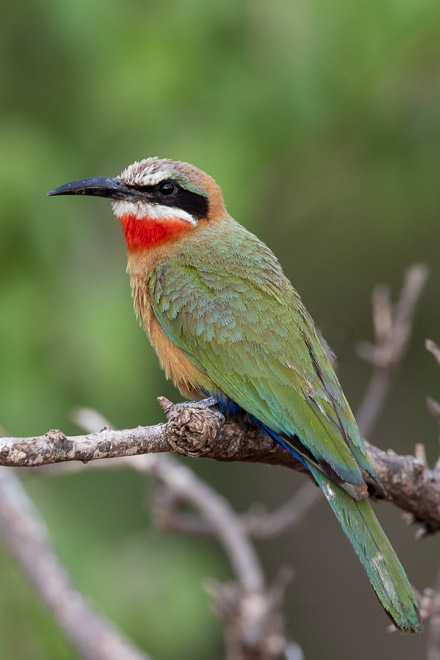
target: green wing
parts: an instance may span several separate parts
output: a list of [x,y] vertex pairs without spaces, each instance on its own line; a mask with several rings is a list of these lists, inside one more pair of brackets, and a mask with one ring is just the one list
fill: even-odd
[[366,496],[365,488],[360,467],[374,475],[354,418],[313,324],[298,295],[283,274],[277,260],[266,246],[239,226],[232,238],[223,235],[221,249],[217,245],[214,255],[206,246],[192,252],[183,250],[161,262],[150,277],[149,286],[154,313],[166,334],[211,381],[214,392],[224,393],[286,441],[299,453],[345,487],[354,496]]

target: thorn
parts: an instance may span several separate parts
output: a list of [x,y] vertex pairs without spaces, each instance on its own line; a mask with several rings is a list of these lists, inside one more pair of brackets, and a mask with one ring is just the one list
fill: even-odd
[[48,440],[49,440],[54,443],[57,443],[62,444],[66,442],[67,438],[65,434],[61,431],[56,429],[51,429],[45,434]]
[[440,348],[434,341],[430,339],[426,339],[425,342],[425,347],[434,357],[438,365],[440,366]]
[[430,414],[434,416],[440,424],[440,403],[433,399],[432,397],[428,396],[426,402],[427,408]]
[[300,646],[295,642],[286,642],[284,653],[286,660],[304,660],[304,655]]
[[168,417],[168,415],[171,411],[175,404],[174,404],[164,396],[158,396],[157,401],[167,417]]
[[421,443],[416,443],[415,448],[415,457],[420,464],[425,468],[427,467],[427,461],[425,448],[423,444]]
[[386,632],[389,633],[393,633],[397,632],[397,627],[393,624],[389,624],[386,628]]
[[427,526],[423,525],[417,529],[415,533],[415,538],[416,540],[420,540],[430,535],[432,533],[431,532]]
[[402,513],[401,517],[405,524],[409,526],[415,523],[416,522],[415,519],[414,514],[410,512],[406,512]]
[[293,568],[284,564],[278,572],[271,586],[270,587],[270,591],[273,599],[281,606],[284,599],[284,594],[285,590],[288,585],[294,578],[295,574]]
[[389,339],[393,330],[393,325],[391,299],[391,293],[388,285],[382,284],[378,284],[373,288],[372,295],[372,302],[373,322],[376,339],[376,344],[380,346],[386,343]]

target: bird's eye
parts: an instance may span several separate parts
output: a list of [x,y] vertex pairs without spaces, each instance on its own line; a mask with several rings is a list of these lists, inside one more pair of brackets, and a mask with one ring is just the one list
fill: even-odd
[[168,181],[161,183],[159,186],[159,192],[163,195],[170,195],[175,191],[176,185],[169,181]]

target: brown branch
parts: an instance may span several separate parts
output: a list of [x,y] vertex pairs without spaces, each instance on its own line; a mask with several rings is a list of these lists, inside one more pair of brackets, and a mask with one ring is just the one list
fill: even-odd
[[[202,457],[225,461],[260,462],[275,465],[280,465],[304,472],[305,468],[287,451],[273,442],[246,419],[226,419],[212,404],[212,400],[174,404],[161,397],[161,404],[167,412],[168,423],[155,426],[116,431],[106,428],[98,433],[68,437],[59,431],[50,431],[47,435],[24,438],[0,438],[0,464],[11,467],[32,467],[44,464],[78,460],[83,461],[160,452],[176,453],[192,457]],[[386,494],[381,493],[371,484],[371,494],[376,497],[391,502],[413,515],[415,521],[420,522],[426,531],[432,532],[440,529],[440,472],[428,468],[413,456],[400,456],[391,451],[386,452],[368,444],[368,450],[374,466],[385,488]]]
[[122,457],[148,453],[170,451],[168,442],[163,432],[164,425],[145,427],[138,427],[134,429],[119,431],[105,428],[98,433],[68,437],[59,430],[50,430],[45,435],[22,438],[0,437],[0,465],[11,467],[34,467],[69,461],[81,461],[85,463],[94,460],[109,458]]
[[82,658],[92,660],[148,660],[148,656],[135,647],[115,626],[103,616],[98,614],[74,586],[51,544],[46,527],[19,480],[12,471],[0,467],[0,530],[9,548],[19,562],[54,619],[70,640]]
[[416,523],[420,525],[416,536],[421,537],[440,530],[440,471],[429,469],[420,459],[413,456],[398,456],[393,450],[384,451],[366,442],[366,448],[377,474],[385,489],[385,496],[373,487],[370,491],[376,499],[383,499],[394,504],[409,514],[406,519],[408,523]]
[[122,430],[116,430],[106,427],[98,432],[69,437],[58,430],[50,430],[45,435],[22,438],[0,437],[0,465],[11,467],[31,467],[71,461],[89,462],[94,460],[163,452],[180,454],[192,457],[207,457],[223,461],[239,461],[262,462],[289,466],[301,470],[301,464],[288,452],[284,450],[245,419],[240,421],[228,420],[216,409],[211,399],[199,402],[187,402],[174,405],[163,397],[159,397],[159,402],[166,412],[168,419],[166,424]]

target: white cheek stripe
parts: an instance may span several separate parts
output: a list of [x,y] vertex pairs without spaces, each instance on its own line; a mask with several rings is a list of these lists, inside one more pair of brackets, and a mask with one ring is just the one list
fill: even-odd
[[197,227],[197,222],[195,218],[185,211],[179,208],[141,202],[136,203],[123,200],[115,200],[112,204],[114,214],[120,219],[125,215],[132,215],[137,219],[141,219],[147,217],[153,219],[170,219],[179,218]]

